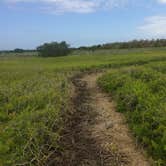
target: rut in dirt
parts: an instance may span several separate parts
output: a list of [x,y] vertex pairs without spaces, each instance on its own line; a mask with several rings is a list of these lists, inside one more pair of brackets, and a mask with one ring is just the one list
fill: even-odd
[[137,148],[134,143],[133,139],[130,133],[122,115],[116,112],[114,104],[107,95],[101,92],[96,83],[97,78],[102,74],[100,73],[85,73],[87,74],[82,74],[73,78],[73,82],[75,89],[75,94],[73,98],[73,111],[72,117],[67,125],[67,130],[65,140],[65,154],[62,161],[58,165],[67,166],[148,166],[150,165],[148,161],[143,154],[143,151]]

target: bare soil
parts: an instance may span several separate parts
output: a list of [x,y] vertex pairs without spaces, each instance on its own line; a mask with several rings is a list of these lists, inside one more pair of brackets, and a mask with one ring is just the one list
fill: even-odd
[[150,163],[146,157],[145,158],[144,152],[141,148],[137,146],[132,135],[129,130],[124,117],[121,113],[116,112],[115,107],[115,103],[111,99],[111,97],[101,91],[96,83],[97,78],[103,73],[96,73],[88,73],[74,77],[73,82],[75,92],[72,99],[73,103],[73,110],[71,114],[71,119],[67,123],[67,128],[63,142],[64,141],[65,152],[63,158],[58,165],[67,166],[150,166]]

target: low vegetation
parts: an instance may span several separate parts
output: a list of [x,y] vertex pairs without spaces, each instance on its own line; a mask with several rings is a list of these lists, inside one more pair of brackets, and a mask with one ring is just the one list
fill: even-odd
[[[153,65],[141,66],[134,66],[113,70],[103,76],[99,80],[99,84],[103,89],[112,94],[117,102],[117,110],[126,114],[129,125],[137,139],[143,145],[147,151],[159,165],[166,163],[166,115],[166,100],[165,102],[166,96],[166,75],[163,73],[155,69],[154,66],[155,62],[153,62]],[[162,70],[162,67],[159,68]]]
[[70,56],[53,58],[32,57],[2,56],[0,59],[0,126],[1,133],[0,142],[0,165],[45,165],[49,160],[54,158],[54,161],[58,161],[58,157],[65,147],[61,147],[59,143],[61,136],[61,132],[65,125],[65,120],[68,116],[70,108],[70,83],[69,78],[76,73],[82,71],[92,69],[111,68],[112,72],[102,77],[99,82],[103,88],[114,95],[118,105],[118,110],[125,112],[132,130],[140,142],[145,146],[149,153],[157,161],[163,163],[165,154],[165,135],[166,130],[165,117],[165,71],[166,51],[164,47],[163,49],[137,49],[127,50],[129,49],[118,50],[80,51],[76,50]]
[[0,146],[0,161],[1,165],[15,165],[19,164],[28,165],[45,165],[54,152],[54,155],[60,147],[58,145],[59,136],[63,122],[61,118],[62,114],[65,114],[66,110],[67,110],[68,94],[67,74],[65,72],[59,73],[55,72],[43,71],[39,69],[33,69],[29,71],[15,68],[17,69],[14,71],[1,71],[0,76],[1,76],[0,85],[0,127],[1,131]]

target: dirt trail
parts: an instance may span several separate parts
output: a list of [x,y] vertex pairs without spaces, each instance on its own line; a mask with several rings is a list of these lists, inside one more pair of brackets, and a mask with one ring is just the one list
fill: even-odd
[[124,118],[123,115],[115,111],[115,105],[113,101],[97,87],[96,80],[102,73],[90,73],[74,78],[73,83],[75,87],[75,95],[73,100],[74,106],[74,113],[72,117],[71,122],[68,126],[70,137],[67,138],[68,144],[66,150],[66,154],[61,165],[70,166],[149,166],[150,164],[143,154],[141,150],[137,148],[129,131]]

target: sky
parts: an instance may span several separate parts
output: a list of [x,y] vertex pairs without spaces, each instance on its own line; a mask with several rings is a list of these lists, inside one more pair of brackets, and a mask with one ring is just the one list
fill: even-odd
[[137,39],[166,38],[166,0],[0,0],[0,50],[4,50],[18,48],[33,49],[45,42],[60,41],[66,40],[72,47],[84,46],[119,41],[127,41]]

